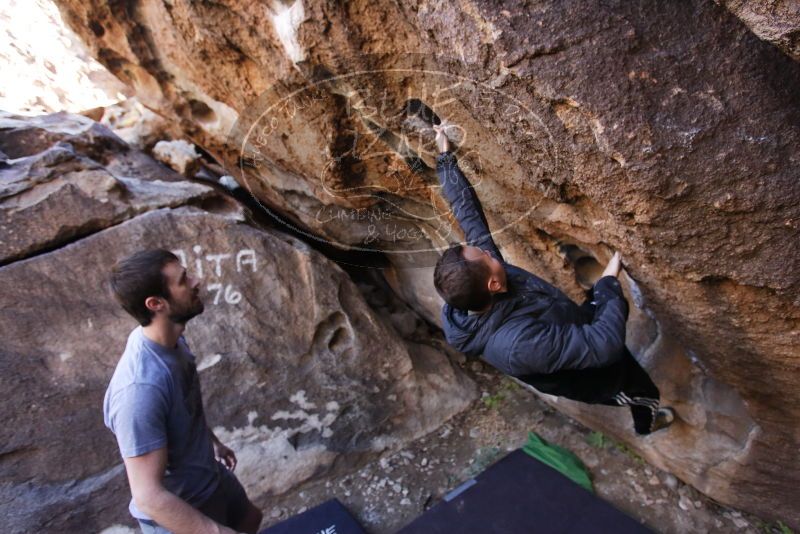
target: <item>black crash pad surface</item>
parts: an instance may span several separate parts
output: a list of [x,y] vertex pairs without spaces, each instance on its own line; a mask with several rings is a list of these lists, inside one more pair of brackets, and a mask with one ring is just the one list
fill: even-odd
[[638,534],[651,533],[649,529],[590,492],[579,486],[552,468],[529,456],[520,449],[509,454],[478,476],[472,484],[466,483],[462,492],[454,496],[453,492],[441,502],[400,530],[398,534],[583,534],[591,533]]
[[340,502],[336,499],[332,499],[320,505],[263,530],[258,534],[367,534],[363,529]]

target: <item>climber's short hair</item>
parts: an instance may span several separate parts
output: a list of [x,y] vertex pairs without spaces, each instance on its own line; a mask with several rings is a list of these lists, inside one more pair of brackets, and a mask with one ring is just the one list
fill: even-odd
[[138,252],[118,262],[112,269],[110,280],[111,289],[114,296],[121,306],[143,326],[149,325],[154,315],[145,305],[145,300],[152,296],[166,298],[170,298],[168,282],[162,271],[163,267],[172,262],[179,262],[178,257],[171,252],[161,249],[139,251]]
[[481,262],[469,261],[463,257],[463,245],[456,244],[450,246],[438,260],[434,272],[434,286],[441,297],[451,306],[458,309],[476,311],[484,310],[490,304],[492,296],[487,284],[490,274],[489,268]]

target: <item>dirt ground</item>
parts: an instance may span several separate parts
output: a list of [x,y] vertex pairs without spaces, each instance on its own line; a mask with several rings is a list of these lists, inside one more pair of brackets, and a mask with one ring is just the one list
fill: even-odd
[[481,387],[482,395],[470,408],[435,431],[400,450],[387,453],[334,483],[324,482],[309,485],[296,494],[278,501],[271,500],[266,508],[264,526],[275,523],[333,497],[338,498],[357,518],[371,534],[393,533],[435,504],[448,492],[481,472],[495,461],[526,442],[528,432],[533,431],[549,441],[573,451],[590,470],[597,495],[657,532],[668,533],[771,532],[784,533],[780,525],[769,525],[754,517],[720,505],[668,474],[648,464],[629,449],[555,411],[534,394],[479,362],[466,363],[467,371]]

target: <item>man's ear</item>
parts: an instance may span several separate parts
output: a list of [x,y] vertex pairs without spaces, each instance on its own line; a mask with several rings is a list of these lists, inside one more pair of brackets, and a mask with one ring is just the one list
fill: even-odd
[[502,289],[502,285],[499,279],[495,276],[490,276],[488,283],[488,288],[491,293],[495,293],[500,291]]
[[165,306],[165,300],[159,297],[152,296],[145,299],[145,305],[148,310],[155,312],[162,311]]

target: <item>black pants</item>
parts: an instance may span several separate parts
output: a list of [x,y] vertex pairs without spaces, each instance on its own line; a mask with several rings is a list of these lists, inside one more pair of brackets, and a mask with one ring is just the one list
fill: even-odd
[[[235,528],[245,517],[250,504],[245,491],[235,475],[223,467],[220,467],[221,477],[218,487],[205,502],[196,507],[202,514],[225,526]],[[142,534],[170,534],[172,533],[152,520],[138,519]]]
[[[626,347],[626,354],[621,362],[620,371],[622,378],[618,391],[612,400],[603,402],[603,404],[618,406],[629,406],[630,408],[636,433],[642,435],[648,434],[652,431],[654,422],[659,408],[660,396],[658,388],[652,381],[647,373]],[[595,309],[591,301],[593,296],[590,290],[587,294],[587,300],[581,306],[581,312],[586,318],[593,316]]]
[[627,355],[623,362],[625,376],[619,392],[610,400],[602,404],[621,406],[629,406],[632,415],[635,431],[642,436],[651,432],[659,406],[660,398],[659,390],[652,381],[647,373],[626,349]]
[[642,435],[650,433],[658,409],[660,396],[659,391],[646,372],[627,349],[621,360],[607,367],[561,371],[549,374],[517,376],[517,378],[531,385],[541,392],[591,404],[600,404],[614,406],[629,406],[632,414],[635,432]]
[[[658,410],[660,398],[659,389],[626,347],[625,353],[619,361],[607,367],[578,370],[558,371],[554,373],[541,375],[528,375],[516,377],[544,393],[559,396],[586,403],[616,406],[630,406],[635,431],[641,435],[650,434]],[[595,310],[589,292],[587,301],[576,309],[576,323],[586,324],[591,322]]]

